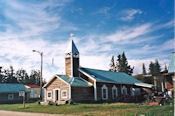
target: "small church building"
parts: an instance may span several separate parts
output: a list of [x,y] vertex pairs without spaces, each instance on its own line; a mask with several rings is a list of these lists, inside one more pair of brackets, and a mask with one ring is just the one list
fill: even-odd
[[79,62],[79,52],[73,40],[71,40],[69,45],[65,53],[65,75],[59,74],[55,74],[48,83],[44,85],[45,95],[44,101],[46,102],[59,103],[57,104],[64,103],[65,103],[71,100],[71,101],[76,102],[106,102],[110,101],[111,102],[121,101],[128,102],[126,101],[131,100],[133,101],[137,98],[144,98],[142,97],[144,96],[140,97],[143,90],[143,88],[152,88],[152,85],[144,83],[123,72],[115,72],[96,69],[87,68],[83,67],[80,67]]

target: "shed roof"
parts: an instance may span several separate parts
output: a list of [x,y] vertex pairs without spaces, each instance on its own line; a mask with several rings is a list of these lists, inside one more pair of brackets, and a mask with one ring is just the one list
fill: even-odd
[[172,55],[171,59],[168,70],[168,73],[172,73],[175,72],[175,52],[173,52]]
[[29,92],[27,88],[22,84],[17,84],[7,83],[9,84],[5,83],[1,83],[3,84],[0,84],[0,93],[15,93],[21,91]]
[[28,86],[30,88],[40,88],[40,86],[35,84],[27,84],[24,86]]
[[79,86],[84,87],[88,87],[92,86],[92,84],[85,80],[80,77],[72,77],[65,75],[56,75],[72,86]]
[[124,84],[131,84],[144,87],[152,87],[152,85],[151,84],[147,84],[140,81],[125,73],[121,72],[116,72],[101,70],[96,69],[84,68],[80,68],[80,71],[82,71],[86,73],[87,73],[98,82],[98,81],[101,82],[101,81],[104,82],[112,82]]

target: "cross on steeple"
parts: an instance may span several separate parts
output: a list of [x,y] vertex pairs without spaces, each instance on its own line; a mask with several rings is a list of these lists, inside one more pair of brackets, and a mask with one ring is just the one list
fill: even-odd
[[70,33],[70,37],[72,41],[73,40],[74,34],[72,33]]

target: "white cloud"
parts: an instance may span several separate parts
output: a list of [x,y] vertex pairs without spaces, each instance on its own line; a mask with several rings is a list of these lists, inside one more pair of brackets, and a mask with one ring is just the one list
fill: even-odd
[[122,12],[122,16],[119,18],[123,21],[130,21],[134,19],[135,17],[135,15],[140,14],[142,14],[142,11],[139,9],[128,9],[123,11]]
[[[32,50],[35,49],[44,52],[44,71],[43,69],[44,77],[48,80],[55,73],[64,73],[64,52],[66,48],[68,40],[60,41],[58,36],[54,42],[50,42],[54,40],[45,39],[44,34],[52,32],[56,30],[78,30],[78,28],[73,24],[63,19],[60,15],[63,6],[64,8],[65,2],[47,1],[42,2],[42,4],[23,4],[19,2],[15,1],[8,1],[7,3],[8,7],[4,10],[4,14],[7,19],[11,21],[12,24],[0,24],[0,26],[5,27],[5,32],[0,31],[0,61],[3,66],[7,67],[12,64],[15,68],[15,69],[22,68],[29,70],[34,69],[40,69],[40,58],[39,54],[33,53]],[[82,66],[93,68],[104,69],[108,70],[108,68],[113,48],[123,42],[123,45],[130,43],[140,43],[159,38],[162,35],[156,36],[147,36],[148,33],[152,31],[152,23],[147,23],[145,24],[139,25],[131,27],[123,27],[122,26],[120,30],[116,30],[115,33],[103,35],[101,34],[90,34],[79,38],[75,37],[75,41],[78,48],[80,52],[80,62]],[[131,60],[131,65],[139,67],[139,63],[144,62],[144,59],[139,60]],[[143,47],[143,51],[142,52],[150,50],[155,47],[148,45]],[[110,8],[107,7],[98,12],[106,14],[109,12]],[[165,49],[170,48],[169,44],[173,42],[172,41],[164,43]],[[57,7],[59,8],[58,12],[54,13],[51,9]],[[131,13],[129,20],[133,19],[136,13]],[[140,71],[140,68],[135,68],[136,73]],[[52,65],[52,58],[54,58],[54,65]],[[145,62],[148,62],[146,58]]]
[[126,41],[134,39],[138,37],[146,34],[151,31],[151,24],[149,23],[145,24],[143,24],[138,26],[132,27],[126,27],[122,29],[118,30],[114,33],[110,35],[107,35],[106,37],[108,41],[111,41],[116,43],[120,41],[120,42],[122,41]]
[[101,14],[108,15],[108,14],[111,9],[110,7],[104,7],[97,10],[97,11],[92,14]]

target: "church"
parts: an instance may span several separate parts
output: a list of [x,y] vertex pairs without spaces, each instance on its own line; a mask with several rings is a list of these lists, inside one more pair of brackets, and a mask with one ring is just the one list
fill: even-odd
[[152,85],[144,83],[123,72],[117,72],[107,71],[98,69],[94,69],[82,67],[81,68],[79,63],[80,61],[79,56],[80,58],[79,52],[72,38],[65,52],[65,75],[60,74],[56,74],[50,79],[48,83],[44,85],[45,96],[44,101],[48,103],[64,104],[70,101],[77,102],[112,102],[123,101],[125,102],[137,99],[142,95],[143,88],[152,88]]

